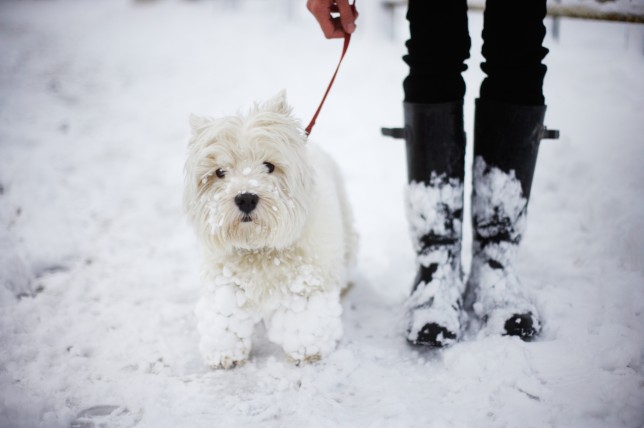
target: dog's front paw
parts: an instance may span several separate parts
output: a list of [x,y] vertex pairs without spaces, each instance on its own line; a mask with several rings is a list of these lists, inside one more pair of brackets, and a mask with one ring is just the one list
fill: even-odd
[[250,340],[240,338],[230,332],[221,332],[217,335],[202,335],[200,343],[200,350],[205,363],[210,367],[214,369],[227,369],[241,366],[247,361],[250,351]]
[[310,355],[301,359],[295,358],[294,356],[290,355],[287,354],[287,357],[288,361],[297,366],[300,366],[305,363],[314,363],[320,361],[322,357],[321,356],[320,354]]
[[234,353],[222,352],[214,352],[210,353],[203,353],[204,360],[208,366],[212,369],[230,369],[242,366],[247,362],[247,356],[235,355]]
[[237,305],[235,298],[235,288],[231,286],[224,286],[211,293],[204,295],[197,305],[196,312],[198,323],[198,329],[201,334],[199,347],[205,363],[212,368],[232,368],[242,365],[248,358],[251,347],[251,340],[255,319],[248,313]]
[[299,304],[295,304],[280,308],[273,314],[269,322],[268,335],[270,340],[282,346],[289,360],[298,365],[304,362],[315,362],[331,353],[335,348],[342,335],[342,327],[341,318],[342,310],[339,300],[338,293],[320,293],[304,298],[300,298]]

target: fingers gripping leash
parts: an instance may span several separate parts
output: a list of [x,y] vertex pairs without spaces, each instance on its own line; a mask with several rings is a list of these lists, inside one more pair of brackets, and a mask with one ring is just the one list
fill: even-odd
[[[343,47],[341,55],[339,61],[328,86],[319,105],[310,122],[305,129],[305,133],[307,137],[310,135],[322,108],[330,91],[332,87],[339,70],[341,64],[348,49],[350,42],[351,38],[351,34],[345,32]],[[355,2],[351,7],[353,12],[355,13]]]

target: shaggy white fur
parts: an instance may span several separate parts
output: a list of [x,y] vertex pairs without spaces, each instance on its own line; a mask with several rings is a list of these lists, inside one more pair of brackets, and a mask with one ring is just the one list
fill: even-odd
[[[201,334],[200,350],[207,364],[213,367],[233,368],[247,360],[251,347],[251,338],[255,324],[263,320],[266,325],[269,339],[282,347],[289,358],[297,362],[320,359],[332,351],[342,335],[340,291],[347,283],[349,269],[355,260],[357,237],[352,224],[352,217],[339,171],[331,158],[314,145],[307,142],[299,123],[293,116],[283,91],[272,99],[254,107],[247,113],[215,120],[191,116],[190,121],[193,131],[185,168],[184,208],[204,248],[203,296],[197,306],[198,329]],[[239,201],[240,195],[247,200],[246,205]]]

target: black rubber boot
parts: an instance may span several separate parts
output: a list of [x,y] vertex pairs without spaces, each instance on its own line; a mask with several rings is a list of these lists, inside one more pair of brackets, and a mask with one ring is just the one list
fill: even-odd
[[464,290],[460,258],[461,250],[465,140],[463,125],[463,106],[462,101],[448,103],[430,104],[404,103],[405,131],[382,130],[386,135],[404,136],[406,141],[409,186],[407,194],[407,211],[414,247],[417,253],[418,270],[407,305],[408,313],[407,340],[414,344],[438,347],[449,345],[459,338],[461,330],[462,301],[461,297]]
[[434,175],[463,180],[464,176],[464,158],[466,141],[463,122],[463,101],[445,103],[427,104],[404,102],[405,132],[408,172],[408,181],[429,183]]
[[514,270],[514,261],[525,230],[528,204],[540,141],[544,138],[558,138],[558,131],[548,131],[543,125],[546,106],[520,106],[479,99],[476,103],[474,138],[474,156],[472,206],[472,215],[474,239],[472,265],[465,300],[466,309],[472,312],[484,323],[482,331],[487,333],[518,336],[525,340],[529,340],[540,332],[541,322],[537,309],[524,292]]

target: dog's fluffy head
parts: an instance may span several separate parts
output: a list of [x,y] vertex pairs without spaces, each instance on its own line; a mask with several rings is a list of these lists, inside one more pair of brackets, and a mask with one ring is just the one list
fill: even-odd
[[189,143],[189,152],[185,167],[184,207],[199,236],[210,250],[228,253],[235,250],[257,250],[267,248],[285,248],[298,239],[305,224],[313,178],[305,144],[306,140],[299,124],[292,116],[283,91],[269,101],[255,106],[247,113],[215,120],[191,116],[192,136]]

